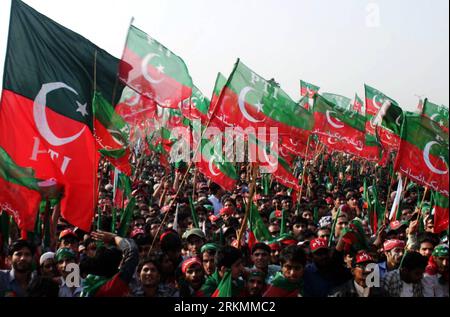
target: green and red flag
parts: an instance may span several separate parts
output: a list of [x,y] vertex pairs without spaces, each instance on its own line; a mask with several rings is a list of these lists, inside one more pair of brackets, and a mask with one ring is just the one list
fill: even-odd
[[382,127],[378,133],[382,144],[385,149],[397,150],[400,140],[400,133],[403,120],[403,112],[396,101],[386,95],[375,88],[365,85],[366,105],[366,128],[367,134],[375,135],[376,134],[375,130],[378,125]]
[[320,95],[335,105],[337,105],[335,106],[344,110],[352,110],[351,107],[351,102],[352,102],[351,98],[346,97],[341,95],[330,93],[323,93]]
[[405,122],[402,130],[400,147],[395,164],[395,171],[398,171],[409,178],[414,182],[421,185],[426,186],[442,195],[449,196],[449,135],[435,125],[433,121],[423,116],[411,113],[405,113]]
[[210,104],[208,113],[208,117],[211,118],[210,126],[216,127],[224,131],[228,125],[222,121],[223,115],[220,108],[217,104],[221,93],[227,82],[227,78],[219,72],[216,78],[215,84]]
[[199,151],[194,159],[197,167],[202,174],[212,181],[216,183],[226,190],[232,191],[238,179],[238,175],[233,165],[227,161],[222,149],[221,147],[219,150],[215,144],[214,140],[202,139],[201,150]]
[[259,76],[238,60],[218,101],[218,105],[222,114],[222,121],[229,126],[237,126],[244,129],[251,128],[257,129],[259,128],[274,127],[278,128],[278,135],[284,134],[307,140],[313,125],[312,114],[308,111],[298,106],[273,80],[268,81]]
[[210,297],[226,297],[228,298],[233,297],[233,288],[231,270],[229,270],[231,269],[227,270],[220,282],[217,288]]
[[433,193],[434,211],[434,232],[439,234],[443,231],[448,230],[449,226],[449,197],[435,192]]
[[321,136],[321,139],[327,138],[328,143],[332,143],[336,144],[339,142],[342,146],[351,147],[355,147],[362,150],[364,145],[365,135],[365,117],[358,113],[337,107],[320,95],[316,94],[313,110],[315,122],[313,131],[316,135]]
[[140,94],[156,102],[159,106],[164,107],[178,109],[180,102],[190,98],[192,94],[193,84],[187,68],[183,60],[161,44],[139,29],[132,25],[129,29],[126,45],[120,65],[119,76],[124,83]]
[[154,100],[149,99],[144,96],[137,93],[129,87],[125,87],[122,94],[121,98],[119,102],[115,107],[116,113],[121,116],[130,127],[134,127],[147,122],[155,118],[156,112],[156,104]]
[[[254,241],[257,242],[262,242],[271,240],[272,238],[269,231],[267,227],[264,223],[256,207],[252,201],[250,211],[250,215],[248,221],[248,227],[250,231],[250,235],[254,236]],[[249,240],[251,240],[250,237]]]
[[130,178],[126,175],[118,171],[117,176],[114,180],[113,197],[113,206],[117,209],[123,209],[124,204],[131,199],[131,194],[132,190],[131,186],[131,182]]
[[363,100],[356,94],[355,93],[355,98],[353,104],[353,111],[355,111],[361,114],[363,114],[365,113],[364,104]]
[[260,138],[256,138],[256,135],[248,134],[248,143],[250,156],[252,161],[257,162],[262,172],[267,173],[271,173],[275,180],[281,184],[298,192],[300,191],[299,180],[294,175],[288,162],[280,155],[279,150],[274,144],[269,144]]
[[449,133],[449,112],[448,108],[429,102],[426,98],[423,105],[423,108],[421,114],[426,117],[430,119],[435,123],[442,129],[447,133]]
[[183,101],[181,108],[182,113],[187,119],[192,120],[199,119],[205,125],[208,120],[208,114],[210,102],[201,92],[194,84],[193,89],[192,96],[190,99]]
[[300,87],[301,87],[300,91],[300,95],[303,96],[305,96],[312,99],[317,94],[320,89],[321,88],[317,86],[306,82],[302,80],[300,82]]
[[35,224],[36,216],[39,210],[39,206],[41,201],[41,197],[39,185],[40,180],[35,177],[35,172],[30,168],[24,168],[17,165],[3,148],[0,147],[0,211],[3,211],[14,217],[15,221],[21,230],[33,232]]
[[122,117],[115,112],[111,104],[103,97],[101,93],[97,92],[94,96],[92,103],[95,121],[94,122],[94,134],[97,144],[99,152],[104,156],[119,170],[128,176],[131,176],[132,169],[129,161],[131,154],[128,143],[129,139],[130,131],[129,127]]
[[[18,0],[12,0],[8,46],[5,63],[4,80],[0,110],[0,145],[18,165],[32,168],[40,179],[54,179],[64,187],[64,196],[61,201],[61,215],[70,223],[85,231],[90,231],[92,221],[97,200],[97,171],[99,156],[96,150],[93,134],[93,121],[92,103],[94,86],[108,100],[112,100],[118,65],[118,60],[76,33],[60,25]],[[120,97],[121,89],[116,88],[116,92]],[[94,85],[94,73],[98,79]]]

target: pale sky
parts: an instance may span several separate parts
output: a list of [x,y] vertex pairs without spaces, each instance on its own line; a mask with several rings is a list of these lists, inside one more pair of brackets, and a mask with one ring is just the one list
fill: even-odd
[[[374,86],[398,102],[406,110],[415,110],[420,94],[439,104],[449,105],[449,0],[219,0],[25,0],[25,2],[43,14],[85,37],[117,57],[121,56],[131,18],[135,18],[134,25],[140,28],[184,59],[195,84],[207,97],[211,95],[218,70],[228,77],[238,56],[250,68],[266,79],[275,78],[294,100],[299,100],[300,79],[321,86],[321,92],[333,92],[353,99],[355,92],[364,97],[364,83]],[[10,0],[0,0],[0,74],[3,79],[3,67],[7,41],[10,6]]]

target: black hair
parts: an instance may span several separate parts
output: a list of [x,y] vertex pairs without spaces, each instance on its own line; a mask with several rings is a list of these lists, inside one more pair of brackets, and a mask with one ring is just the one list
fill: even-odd
[[217,269],[219,270],[224,266],[227,268],[231,268],[232,265],[239,260],[242,259],[243,255],[241,251],[239,249],[229,246],[225,246],[218,251],[215,256],[215,264]]
[[251,254],[252,254],[256,252],[256,250],[263,250],[267,252],[269,254],[271,253],[271,249],[270,248],[267,244],[263,243],[256,243],[251,250]]
[[92,270],[89,273],[100,276],[110,278],[114,276],[118,271],[119,266],[122,259],[122,252],[115,247],[109,248],[102,246],[97,249],[94,259],[93,257],[93,262],[90,268]]
[[165,252],[172,250],[180,250],[182,247],[182,242],[179,236],[175,231],[171,230],[169,231],[171,232],[167,234],[160,242],[161,249],[164,253]]
[[294,216],[290,219],[290,223],[291,225],[298,224],[304,224],[306,226],[308,225],[308,221],[306,219],[299,215],[295,216]]
[[221,188],[218,184],[214,183],[211,183],[209,187],[209,189],[211,193],[211,194],[215,195]]
[[407,252],[404,257],[401,263],[401,269],[405,269],[409,271],[419,268],[421,269],[425,269],[428,263],[428,258],[424,256],[417,252]]
[[439,236],[433,233],[429,232],[422,232],[424,233],[420,233],[417,237],[419,247],[422,243],[427,242],[431,243],[433,246],[434,247],[439,244],[440,241]]
[[15,253],[14,252],[18,251],[23,248],[28,248],[33,256],[35,252],[35,246],[30,242],[26,240],[20,239],[15,241],[9,246],[8,253],[8,255],[11,256]]
[[306,255],[304,250],[300,247],[295,245],[291,245],[282,250],[279,258],[281,265],[283,265],[287,262],[290,261],[294,262],[299,263],[303,266],[307,265],[306,264]]
[[27,287],[27,297],[58,297],[59,293],[59,285],[52,278],[46,277],[36,276]]
[[141,260],[140,261],[137,267],[137,271],[136,269],[137,274],[140,274],[140,272],[144,266],[144,265],[148,263],[152,263],[157,269],[160,275],[161,273],[161,268],[159,259],[155,256],[148,256],[150,257],[146,257]]

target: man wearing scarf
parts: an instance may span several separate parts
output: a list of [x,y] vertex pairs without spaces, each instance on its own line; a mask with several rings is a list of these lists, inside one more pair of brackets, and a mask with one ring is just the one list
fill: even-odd
[[424,297],[449,297],[449,246],[442,244],[436,247],[433,252],[429,260],[424,276],[423,280],[424,292],[423,290]]

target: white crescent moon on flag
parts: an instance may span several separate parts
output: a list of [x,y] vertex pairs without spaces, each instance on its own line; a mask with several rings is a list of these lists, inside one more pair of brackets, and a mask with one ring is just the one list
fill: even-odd
[[156,80],[148,74],[148,65],[153,58],[155,57],[159,57],[160,56],[154,53],[149,53],[151,54],[146,55],[146,57],[142,60],[141,69],[143,75],[146,80],[151,83],[156,85],[157,84],[161,83],[163,80],[163,79]]
[[47,94],[55,90],[62,89],[66,89],[72,92],[76,95],[79,95],[74,89],[65,84],[61,82],[55,82],[51,83],[43,84],[39,92],[34,101],[33,108],[33,115],[36,126],[39,132],[44,139],[49,143],[54,146],[61,146],[72,142],[79,138],[84,132],[86,128],[86,126],[81,129],[78,133],[72,136],[64,138],[60,138],[55,135],[51,130],[49,126],[46,114],[46,110]]
[[246,86],[248,87],[243,88],[240,93],[239,95],[238,102],[240,110],[243,115],[248,121],[256,123],[258,122],[262,122],[262,120],[258,120],[253,117],[249,114],[245,108],[245,98],[246,96],[249,92],[254,90],[253,88]]
[[429,118],[433,121],[437,121],[436,120],[435,118],[440,115],[437,113],[436,113],[434,114]]
[[213,162],[215,161],[216,157],[214,156],[212,156],[209,161],[209,169],[211,173],[213,176],[217,176],[220,175],[220,171],[219,173],[214,172]]
[[[328,123],[332,126],[337,129],[343,128],[344,126],[343,124],[337,123],[332,120],[330,115],[331,113],[335,113],[336,112],[327,110],[326,112],[326,116]],[[341,120],[336,119],[337,120],[338,120],[339,123],[340,121]]]
[[298,142],[294,142],[292,138],[289,138],[290,142],[293,146],[298,146]]
[[267,155],[266,150],[263,149],[264,157],[265,160],[270,166],[271,167],[273,168],[277,166],[278,162],[277,161],[275,157],[275,162],[272,162],[268,156]]
[[132,92],[132,94],[128,100],[127,99],[126,103],[129,107],[133,107],[137,105],[140,101],[141,97],[142,96],[135,92]]
[[355,149],[359,150],[357,151],[362,151],[363,150],[363,146],[362,142],[357,142],[356,146],[355,144]]
[[332,145],[336,144],[338,143],[330,140],[334,139],[335,138],[329,137],[328,138],[327,142]]
[[373,100],[372,98],[372,102],[374,106],[376,109],[380,109],[380,105],[379,107],[378,104],[376,100],[378,96],[379,95],[374,95]]
[[[439,143],[435,141],[432,141],[427,143],[423,151],[423,158],[427,166],[432,172],[436,174],[443,175],[448,173],[448,169],[444,170],[437,169],[436,167],[431,164],[429,154],[430,156],[430,150],[433,145],[438,144]],[[443,158],[441,155],[441,159],[443,160]]]
[[403,115],[399,115],[396,120],[395,122],[399,127],[401,125],[400,120],[402,116]]

